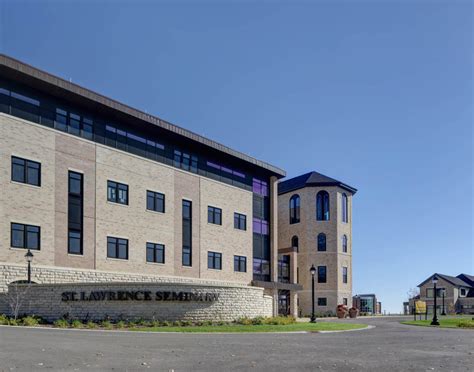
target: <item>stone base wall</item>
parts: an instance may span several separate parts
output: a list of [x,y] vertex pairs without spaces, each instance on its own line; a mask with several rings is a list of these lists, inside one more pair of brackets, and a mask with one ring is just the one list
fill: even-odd
[[[87,317],[102,320],[105,316],[116,317],[143,318],[170,320],[221,320],[230,321],[240,317],[273,316],[273,298],[264,294],[263,289],[224,281],[178,277],[173,277],[79,269],[53,267],[32,265],[32,282],[39,283],[28,288],[27,301],[23,303],[22,312],[39,315],[51,320],[57,319],[68,313],[74,317]],[[62,302],[59,292],[72,291],[80,292],[96,290],[100,291],[121,290],[121,288],[131,291],[144,290],[155,291],[174,291],[219,293],[219,300],[213,303],[177,302],[156,303],[152,301],[142,302],[127,302],[121,301],[80,303]],[[7,297],[8,285],[13,282],[27,280],[27,266],[0,262],[0,313],[10,313]],[[15,289],[22,285],[14,285]]]
[[24,298],[19,313],[40,316],[49,322],[65,317],[71,319],[79,319],[84,321],[109,319],[113,321],[145,319],[149,320],[230,321],[243,317],[271,316],[271,310],[268,305],[272,300],[263,295],[263,289],[255,287],[223,284],[197,284],[172,282],[154,283],[76,283],[54,284],[12,284],[3,296],[19,293]]

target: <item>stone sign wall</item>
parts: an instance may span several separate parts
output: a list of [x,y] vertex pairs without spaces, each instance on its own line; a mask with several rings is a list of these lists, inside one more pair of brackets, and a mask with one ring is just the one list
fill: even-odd
[[141,319],[152,320],[180,320],[201,321],[205,320],[222,321],[232,321],[241,317],[272,316],[272,297],[263,295],[263,288],[240,285],[220,284],[203,284],[172,282],[163,283],[145,282],[132,283],[128,282],[95,283],[27,284],[11,284],[8,288],[9,294],[18,293],[22,300],[20,314],[36,315],[50,321],[66,317],[73,319],[88,320],[98,320],[109,319],[114,321],[121,320]]

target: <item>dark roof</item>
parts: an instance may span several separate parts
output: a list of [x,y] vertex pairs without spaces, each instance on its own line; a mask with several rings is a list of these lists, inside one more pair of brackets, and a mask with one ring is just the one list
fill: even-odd
[[338,186],[354,194],[358,191],[354,188],[342,182],[319,173],[314,171],[307,173],[287,180],[281,181],[278,185],[278,193],[282,194],[299,189],[310,186]]
[[472,284],[469,283],[457,277],[455,277],[443,274],[435,273],[418,285],[418,287],[420,287],[430,280],[436,275],[436,276],[445,280],[458,287],[472,287]]
[[474,276],[466,274],[461,274],[456,277],[462,280],[467,283],[473,287],[474,287]]
[[219,151],[227,155],[249,163],[255,166],[266,169],[280,178],[286,176],[286,172],[279,168],[235,150],[185,129],[154,116],[133,108],[124,104],[51,74],[24,63],[6,55],[0,53],[0,72],[13,79],[18,79],[21,81],[26,81],[36,87],[52,92],[66,98],[73,100],[80,100],[95,106],[113,110],[122,115],[126,115],[136,120],[141,120],[151,125],[154,125],[166,130],[174,133],[192,141]]

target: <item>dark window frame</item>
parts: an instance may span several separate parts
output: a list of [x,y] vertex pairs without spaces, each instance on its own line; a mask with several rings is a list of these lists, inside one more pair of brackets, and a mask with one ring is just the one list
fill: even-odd
[[318,266],[317,269],[317,283],[327,283],[327,266]]
[[217,270],[222,270],[222,253],[220,252],[208,251],[208,269]]
[[[26,184],[34,186],[41,187],[41,163],[39,162],[23,158],[16,156],[11,156],[11,181]],[[36,169],[38,174],[37,183],[30,182],[30,178],[32,177],[28,171],[32,169]],[[15,179],[15,166],[19,166],[23,167],[22,173],[22,179]],[[24,164],[17,164],[21,162]]]
[[[129,240],[124,238],[115,237],[111,236],[107,236],[107,258],[113,259],[124,260],[128,260],[129,258]],[[126,251],[126,258],[120,257],[120,245],[125,243]],[[115,254],[114,256],[110,255],[109,254],[109,244],[114,244]]]
[[234,229],[245,231],[247,230],[247,225],[246,221],[247,221],[246,215],[236,212],[234,212]]
[[[112,203],[124,205],[129,205],[129,186],[126,184],[110,180],[107,180],[107,201]],[[125,202],[121,201],[119,197],[119,192],[122,191],[126,193],[126,200]],[[114,190],[114,197],[113,198],[109,192],[110,188]]]
[[[161,243],[157,243],[147,242],[146,245],[146,262],[149,263],[154,263],[165,264],[166,261],[165,256],[165,245]],[[148,257],[149,259],[148,253],[149,251],[153,251],[153,260],[149,260]],[[161,255],[162,259],[161,261],[157,258],[159,258],[159,253],[161,250]]]
[[322,190],[317,193],[316,200],[316,217],[317,221],[330,221],[330,197],[328,192],[324,190]]
[[342,275],[343,283],[346,284],[348,283],[348,268],[347,266],[343,266],[342,269]]
[[326,307],[327,305],[327,297],[318,297],[317,301],[317,305],[322,307]]
[[[83,214],[84,181],[84,175],[81,173],[69,170],[68,173],[68,254],[79,255],[83,255]],[[71,220],[70,209],[74,206],[79,208],[80,213],[79,217],[80,221],[76,223]],[[79,192],[74,191],[72,185],[72,180],[79,181]],[[78,241],[79,239],[79,251],[72,250],[73,245],[70,243]],[[79,238],[73,235],[78,233]]]
[[[166,208],[165,205],[165,194],[158,192],[147,190],[146,195],[146,209],[150,211],[161,213],[165,213]],[[152,207],[151,209],[149,203],[150,197],[153,200]],[[159,203],[160,199],[162,203],[162,210],[159,210]]]
[[[192,205],[192,201],[184,199],[182,201],[182,266],[188,267],[192,267],[192,212],[193,210]],[[189,235],[189,244],[185,244],[185,234]],[[186,209],[190,210],[185,213]],[[187,214],[188,216],[184,215]]]
[[348,239],[346,234],[343,234],[341,238],[342,250],[343,253],[348,253]]
[[217,207],[212,206],[208,206],[208,220],[207,218],[208,223],[218,225],[222,225],[222,209]]
[[327,237],[325,233],[319,233],[317,237],[317,250],[318,252],[322,252],[327,251]]
[[348,198],[346,193],[342,193],[341,198],[342,216],[342,222],[344,223],[348,223]]
[[234,272],[247,272],[247,258],[246,256],[234,255]]
[[293,194],[295,195],[292,195],[289,201],[289,223],[291,224],[295,224],[300,222],[301,218],[300,213],[301,199],[299,195],[297,194]]
[[[15,222],[11,222],[10,227],[10,246],[13,248],[23,249],[27,249],[39,251],[41,250],[41,227],[36,225],[32,225],[19,223]],[[22,245],[14,245],[14,231],[22,231]],[[37,247],[29,246],[29,233],[37,234],[37,243],[38,243]],[[35,232],[27,230],[32,228],[36,229],[38,230]],[[21,226],[22,228],[21,230],[13,226]]]

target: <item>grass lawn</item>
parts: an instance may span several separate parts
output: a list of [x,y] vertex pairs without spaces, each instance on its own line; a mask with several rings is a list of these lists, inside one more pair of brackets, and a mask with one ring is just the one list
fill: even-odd
[[207,333],[216,332],[231,333],[250,332],[280,332],[309,331],[313,332],[322,331],[327,331],[346,330],[366,328],[368,326],[363,324],[343,323],[317,322],[319,323],[299,323],[284,325],[249,325],[231,324],[223,325],[201,326],[173,327],[175,326],[157,327],[144,327],[128,328],[128,330],[136,331],[157,332],[180,332],[193,333],[198,332]]
[[[437,318],[440,324],[439,328],[450,328],[469,329],[474,330],[474,322],[471,318],[463,317],[459,317],[455,318]],[[407,321],[401,322],[403,324],[421,326],[426,326],[430,327],[431,319],[427,320]],[[462,323],[467,326],[461,327],[458,325]],[[436,325],[431,327],[437,327]]]

